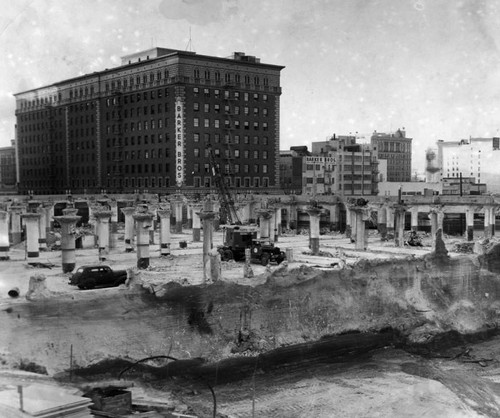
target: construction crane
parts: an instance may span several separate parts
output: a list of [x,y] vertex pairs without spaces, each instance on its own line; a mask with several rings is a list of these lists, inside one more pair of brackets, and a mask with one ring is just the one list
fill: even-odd
[[231,194],[228,186],[224,180],[224,176],[217,161],[211,145],[208,145],[208,150],[210,169],[219,195],[221,208],[220,213],[221,223],[225,224],[242,225],[236,210],[234,200]]

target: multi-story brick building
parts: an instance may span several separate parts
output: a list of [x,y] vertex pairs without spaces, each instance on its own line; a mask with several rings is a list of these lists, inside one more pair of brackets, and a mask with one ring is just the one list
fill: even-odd
[[407,138],[404,128],[391,133],[380,133],[374,132],[371,137],[371,141],[372,149],[378,153],[378,160],[387,160],[387,178],[382,181],[397,182],[407,182],[411,181],[412,138]]
[[313,169],[313,175],[309,174],[306,181],[310,187],[306,187],[306,193],[322,190],[328,194],[332,193],[344,196],[359,196],[376,195],[378,191],[378,165],[377,152],[368,144],[357,144],[355,135],[342,136],[334,135],[326,141],[312,142],[313,155],[321,159],[316,162],[312,161],[308,168]]
[[11,140],[12,145],[7,147],[0,148],[0,192],[13,193],[17,191],[16,159],[15,150],[15,140]]
[[199,55],[192,52],[160,48],[153,49],[123,57],[121,66],[59,82],[48,86],[16,94],[17,142],[19,161],[19,188],[22,193],[32,190],[36,193],[87,192],[131,192],[138,190],[160,192],[178,188],[192,189],[212,186],[209,154],[211,149],[226,178],[234,187],[245,188],[275,187],[279,185],[279,159],[280,71],[285,67],[261,63],[260,59],[237,52],[230,59]]

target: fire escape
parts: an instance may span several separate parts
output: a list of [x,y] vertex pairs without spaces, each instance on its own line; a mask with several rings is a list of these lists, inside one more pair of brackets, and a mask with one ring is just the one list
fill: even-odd
[[56,111],[52,105],[48,105],[46,108],[48,112],[48,122],[49,126],[48,131],[48,145],[47,154],[49,159],[48,182],[48,186],[50,194],[55,194],[57,187],[56,183],[58,176],[57,177],[56,150],[56,146],[55,142],[56,134],[55,124],[56,126],[55,115],[55,111]]
[[222,172],[224,175],[224,181],[227,187],[232,187],[236,186],[234,183],[234,172],[233,168],[234,162],[234,153],[233,148],[234,140],[233,136],[234,126],[233,114],[232,111],[234,99],[234,95],[231,95],[234,84],[226,81],[224,85],[224,113],[225,117],[224,122],[224,130],[223,145],[225,146],[221,155],[221,160],[224,165]]
[[112,191],[120,193],[123,192],[123,176],[124,172],[123,165],[124,164],[123,157],[124,152],[123,149],[124,145],[123,132],[123,99],[121,89],[114,89],[112,96],[112,101],[113,105],[112,110],[112,121],[113,127],[112,132],[113,136],[112,141],[112,153],[111,182],[110,187]]

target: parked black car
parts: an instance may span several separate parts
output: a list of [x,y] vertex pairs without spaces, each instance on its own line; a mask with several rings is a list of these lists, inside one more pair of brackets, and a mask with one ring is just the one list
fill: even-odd
[[83,266],[77,269],[77,270],[70,278],[69,284],[78,286],[81,289],[92,289],[96,287],[108,287],[119,286],[120,284],[124,284],[127,278],[127,272],[124,270],[119,270],[113,271],[109,266],[101,265],[96,265],[94,266]]

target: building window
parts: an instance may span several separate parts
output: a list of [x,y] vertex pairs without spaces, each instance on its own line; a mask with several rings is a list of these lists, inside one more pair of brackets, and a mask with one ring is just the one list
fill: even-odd
[[210,80],[210,71],[206,70],[204,72],[204,76],[205,80]]
[[219,128],[220,126],[220,120],[216,119],[214,121],[214,126],[215,128]]
[[244,159],[248,159],[249,157],[249,150],[244,150]]
[[264,150],[262,152],[262,159],[267,159],[268,157],[268,151]]
[[262,173],[264,173],[264,174],[268,172],[268,166],[267,164],[263,164],[262,167]]
[[198,87],[194,87],[193,89],[193,93],[194,97],[198,97],[199,95],[199,89]]
[[193,110],[195,111],[199,111],[200,107],[199,103],[198,102],[194,102],[193,105]]
[[258,130],[259,128],[259,124],[258,122],[254,122],[253,125],[254,130]]
[[205,128],[209,128],[210,126],[209,119],[204,119],[204,126]]
[[193,138],[194,142],[199,142],[200,137],[199,134],[200,133],[194,133],[194,137]]
[[200,156],[200,149],[198,148],[194,148],[194,157],[197,158]]
[[221,77],[220,72],[216,71],[215,74],[215,79],[216,81],[220,81],[221,79]]
[[245,130],[249,130],[249,123],[248,121],[244,121],[244,128]]
[[200,73],[199,69],[194,69],[194,77],[195,79],[199,79],[200,77]]
[[239,158],[240,156],[240,151],[239,149],[235,149],[234,152],[234,156],[235,158]]
[[193,126],[195,127],[199,127],[199,118],[194,118],[193,122]]
[[204,91],[204,96],[206,97],[210,97],[210,90],[207,88],[205,88]]
[[253,158],[256,159],[260,158],[259,157],[259,152],[258,150],[254,150]]
[[204,112],[210,112],[210,104],[206,103],[204,105]]

